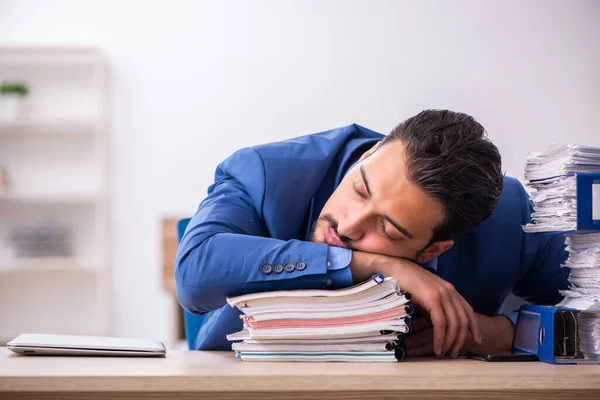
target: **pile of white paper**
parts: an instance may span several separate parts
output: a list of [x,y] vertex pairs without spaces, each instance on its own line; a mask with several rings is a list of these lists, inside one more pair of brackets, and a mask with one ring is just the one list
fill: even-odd
[[596,147],[574,144],[561,145],[555,144],[543,152],[539,153],[531,153],[526,162],[525,171],[525,179],[530,181],[549,178],[567,174],[580,173],[600,173],[600,148]]
[[534,207],[534,211],[531,216],[533,221],[523,227],[525,232],[565,232],[577,229],[576,179],[576,176],[559,176],[547,179],[527,182],[527,186],[530,188],[530,194]]
[[579,341],[578,346],[579,351],[584,358],[585,359],[591,361],[600,361],[600,312],[596,311],[582,311],[577,314],[578,337]]
[[292,290],[257,293],[228,298],[228,303],[240,309],[243,313],[244,329],[227,337],[238,357],[246,361],[340,361],[363,362],[399,362],[405,357],[400,340],[408,330],[413,309],[409,302],[411,294],[401,293],[394,279],[376,275],[364,282],[348,288],[336,290]]
[[568,234],[566,240],[567,250],[569,253],[569,257],[565,263],[565,266],[570,268],[570,277],[569,275],[570,289],[562,292],[565,297],[564,301],[559,305],[582,310],[592,308],[598,305],[600,301],[600,232],[594,232],[596,233]]
[[553,145],[544,152],[531,154],[526,163],[525,170],[526,185],[529,189],[534,208],[532,215],[532,222],[523,227],[524,231],[530,233],[553,232],[566,232],[566,243],[569,257],[564,266],[570,268],[569,290],[563,291],[565,299],[558,305],[583,310],[597,307],[600,303],[600,232],[577,232],[577,179],[575,173],[600,173],[600,148],[588,146],[571,144],[572,145]]

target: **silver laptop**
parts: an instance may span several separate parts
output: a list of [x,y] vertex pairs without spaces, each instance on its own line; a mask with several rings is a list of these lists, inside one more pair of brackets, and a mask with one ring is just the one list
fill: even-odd
[[16,353],[27,355],[68,355],[91,356],[122,356],[145,357],[158,357],[166,355],[166,348],[162,342],[147,339],[76,335],[46,334],[29,333],[20,335],[11,341],[7,343],[7,348]]

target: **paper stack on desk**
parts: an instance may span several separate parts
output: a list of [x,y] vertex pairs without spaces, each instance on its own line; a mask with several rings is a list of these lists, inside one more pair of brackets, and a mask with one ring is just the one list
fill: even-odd
[[243,361],[332,361],[369,362],[397,362],[405,358],[401,342],[404,334],[408,331],[413,310],[408,293],[401,293],[394,279],[376,275],[364,282],[348,288],[336,290],[292,290],[257,293],[228,298],[228,303],[233,307],[238,307],[243,313],[244,330],[227,336],[233,343],[232,348]]
[[588,361],[600,362],[600,311],[587,310],[579,312],[576,316],[577,322],[577,327],[578,351],[583,358]]
[[566,233],[566,245],[569,256],[564,266],[570,268],[570,289],[563,292],[565,299],[559,306],[585,310],[597,307],[600,303],[600,228],[598,213],[600,208],[600,193],[596,193],[600,187],[600,148],[580,145],[553,145],[544,152],[531,155],[527,160],[525,170],[526,186],[530,189],[534,210],[532,214],[532,222],[523,227],[524,231],[532,233]]
[[600,306],[600,232],[593,233],[569,234],[566,239],[567,250],[569,253],[569,257],[565,263],[565,266],[570,268],[570,277],[569,275],[570,289],[562,292],[566,299],[559,305],[582,310],[591,309]]

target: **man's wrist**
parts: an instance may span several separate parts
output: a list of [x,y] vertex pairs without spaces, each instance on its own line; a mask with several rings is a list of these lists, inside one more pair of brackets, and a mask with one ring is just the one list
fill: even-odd
[[512,349],[512,345],[514,334],[514,325],[511,319],[505,315],[497,315],[491,318],[496,319],[499,330],[502,334],[498,336],[499,340],[498,345],[503,352],[510,352]]
[[514,334],[514,326],[510,318],[504,315],[498,315],[490,317],[480,314],[476,314],[482,335],[483,342],[480,344],[475,343],[472,339],[469,339],[464,350],[467,351],[485,354],[499,354],[510,353],[512,349],[512,342]]
[[377,269],[377,264],[374,259],[374,255],[365,252],[357,251],[352,251],[352,256],[350,264],[350,269],[352,274],[353,282],[356,283],[362,282],[370,278],[373,274],[379,273]]

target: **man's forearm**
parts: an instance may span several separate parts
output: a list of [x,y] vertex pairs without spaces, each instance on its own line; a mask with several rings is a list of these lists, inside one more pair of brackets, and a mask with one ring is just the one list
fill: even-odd
[[200,314],[217,309],[226,304],[226,297],[252,292],[293,289],[320,289],[344,287],[351,285],[351,275],[347,264],[335,265],[329,262],[330,253],[327,244],[292,240],[287,241],[271,238],[228,233],[217,234],[202,242],[203,235],[208,235],[199,228],[190,232],[189,237],[180,245],[175,263],[175,271],[178,299],[184,308],[193,313]]

